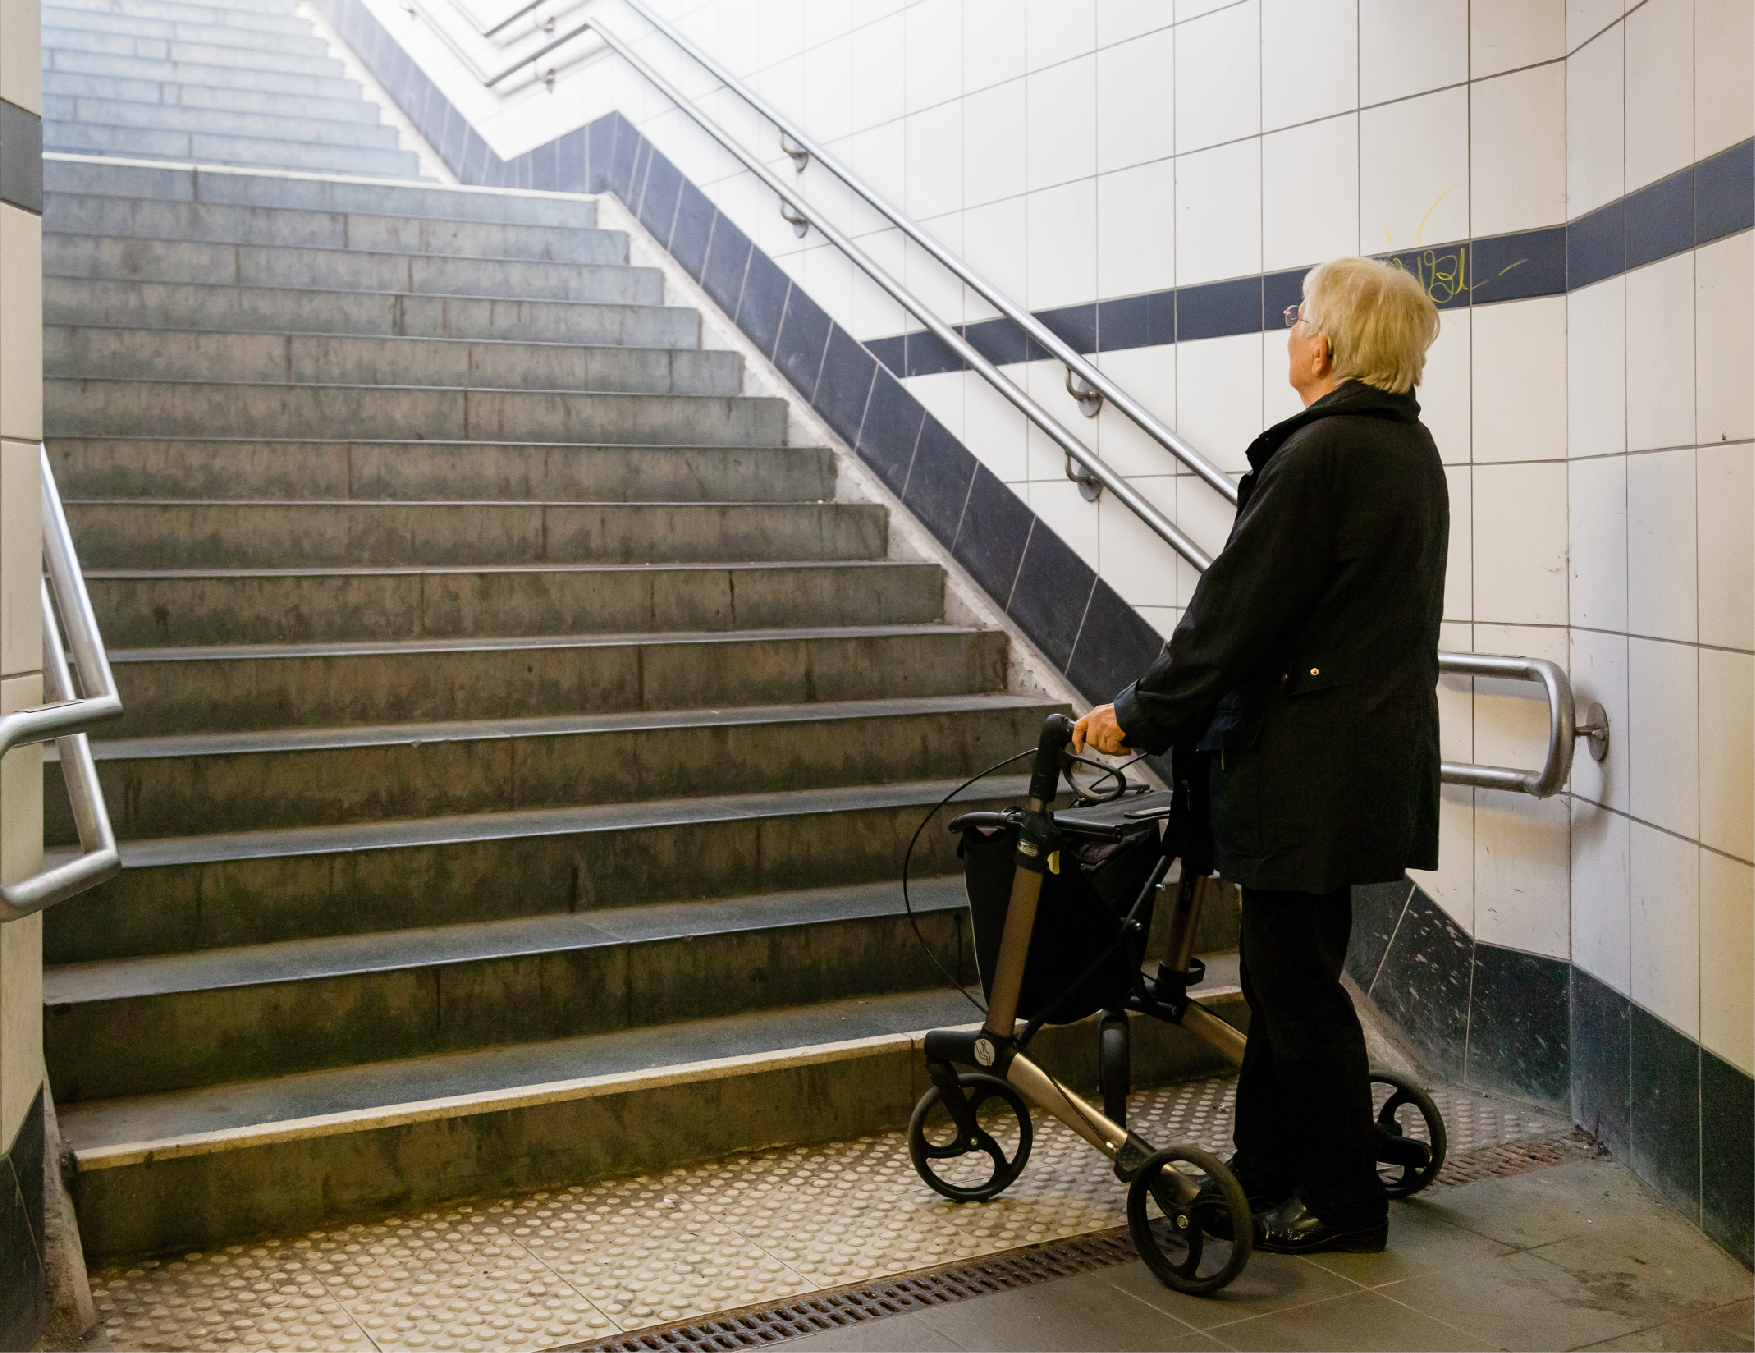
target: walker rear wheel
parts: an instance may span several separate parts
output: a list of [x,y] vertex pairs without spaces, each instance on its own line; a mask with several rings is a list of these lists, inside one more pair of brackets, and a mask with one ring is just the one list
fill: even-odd
[[[1253,1223],[1245,1191],[1224,1164],[1210,1154],[1188,1145],[1159,1151],[1146,1161],[1131,1182],[1127,1199],[1128,1228],[1141,1255],[1155,1276],[1169,1288],[1193,1295],[1207,1295],[1229,1284],[1245,1266],[1252,1252]],[[1204,1231],[1194,1205],[1193,1188],[1208,1182],[1218,1187],[1228,1217],[1231,1239]],[[1200,1175],[1174,1170],[1176,1161],[1192,1166]]]
[[1415,1082],[1397,1073],[1374,1068],[1371,1073],[1378,1139],[1379,1174],[1391,1199],[1408,1197],[1429,1185],[1443,1166],[1447,1149],[1447,1134],[1441,1114],[1428,1093]]
[[956,1077],[977,1128],[973,1136],[964,1135],[936,1086],[930,1087],[915,1108],[908,1129],[908,1145],[914,1166],[926,1184],[945,1197],[958,1202],[982,1201],[998,1195],[1015,1180],[1026,1164],[1032,1144],[1032,1123],[1026,1102],[1011,1085],[991,1075],[971,1071]]

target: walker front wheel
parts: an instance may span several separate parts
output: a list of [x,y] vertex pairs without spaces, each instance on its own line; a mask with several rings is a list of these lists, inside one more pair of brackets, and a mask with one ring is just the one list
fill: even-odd
[[1032,1123],[1026,1102],[1009,1083],[984,1073],[961,1073],[956,1077],[975,1127],[973,1135],[965,1133],[942,1099],[937,1085],[930,1087],[915,1108],[907,1131],[911,1161],[926,1184],[945,1197],[958,1202],[982,1201],[998,1195],[1015,1180],[1027,1162],[1032,1143]]
[[1376,1121],[1379,1173],[1390,1199],[1406,1198],[1429,1185],[1442,1167],[1447,1153],[1447,1133],[1441,1114],[1428,1093],[1415,1082],[1397,1073],[1373,1068],[1371,1074]]
[[1124,1015],[1120,1020],[1104,1020],[1099,1028],[1098,1068],[1104,1115],[1118,1126],[1125,1127],[1131,1085],[1130,1030]]
[[[1127,1198],[1128,1226],[1137,1248],[1154,1275],[1169,1288],[1193,1295],[1208,1295],[1228,1285],[1244,1267],[1253,1249],[1253,1221],[1245,1191],[1224,1164],[1208,1153],[1188,1145],[1159,1151],[1146,1161],[1131,1182]],[[1191,1190],[1203,1182],[1215,1185],[1222,1198],[1232,1239],[1216,1235],[1203,1229]],[[1200,1175],[1175,1170],[1177,1161],[1192,1166]]]

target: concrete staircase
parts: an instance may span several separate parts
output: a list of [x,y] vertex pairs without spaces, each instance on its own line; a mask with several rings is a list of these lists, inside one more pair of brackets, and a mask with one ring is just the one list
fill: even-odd
[[396,128],[381,124],[380,109],[366,100],[321,39],[286,0],[229,0],[221,5],[187,4],[169,0],[54,0],[42,7],[44,146],[48,151],[402,178],[419,178],[417,156],[399,148]]
[[[429,184],[286,0],[75,3],[45,9],[47,145],[81,152],[45,161],[45,423],[53,462],[127,711],[94,746],[125,866],[118,880],[45,917],[45,1045],[88,1255],[188,1248],[439,1199],[638,1170],[782,1142],[852,1137],[901,1125],[924,1086],[918,1032],[974,1016],[941,974],[974,979],[958,864],[941,829],[921,839],[911,924],[896,885],[903,849],[925,810],[974,771],[1031,744],[1054,699],[1027,692],[1001,629],[948,621],[943,570],[893,549],[886,509],[846,482],[830,449],[789,444],[787,402],[749,393],[740,356],[702,346],[702,323],[583,198]],[[1139,1082],[1209,1069],[1212,1058],[1163,1026],[1135,1046]],[[1035,1049],[1071,1075],[1090,1072],[1090,1031],[1047,1031]],[[51,848],[76,841],[52,755],[45,770]],[[1017,801],[1024,781],[997,778],[971,806]]]
[[[286,3],[116,1],[45,10],[49,147],[252,166],[224,171],[52,157],[46,164],[44,315],[47,442],[128,713],[95,748],[125,867],[119,879],[46,918],[45,1045],[89,1254],[194,1246],[376,1208],[893,1125],[920,1089],[911,1032],[971,1018],[903,917],[897,868],[918,817],[960,779],[1031,742],[1054,701],[1009,690],[1006,634],[946,621],[942,570],[891,556],[883,506],[838,500],[832,452],[789,444],[785,401],[746,395],[740,357],[702,347],[699,314],[667,304],[659,272],[629,265],[626,235],[598,228],[590,199],[428,186]],[[914,908],[939,963],[972,977],[951,843],[938,829],[925,838]],[[46,767],[49,842],[75,841],[54,760]],[[269,168],[397,175],[405,182],[265,172]]]

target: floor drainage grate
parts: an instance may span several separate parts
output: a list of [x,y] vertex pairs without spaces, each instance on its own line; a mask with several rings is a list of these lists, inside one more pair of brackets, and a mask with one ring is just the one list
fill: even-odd
[[[1126,1227],[1069,1239],[1052,1241],[897,1277],[859,1283],[672,1325],[655,1327],[568,1347],[559,1353],[729,1353],[894,1315],[1096,1270],[1136,1260],[1137,1253]],[[1493,1177],[1504,1177],[1605,1153],[1587,1133],[1575,1128],[1571,1132],[1482,1147],[1450,1158],[1434,1182],[1435,1189]]]
[[571,1348],[598,1353],[714,1353],[763,1345],[934,1305],[940,1305],[1113,1266],[1138,1257],[1126,1227],[1090,1235],[1040,1244],[898,1277],[860,1283],[686,1323],[629,1333]]
[[1508,1177],[1533,1169],[1562,1164],[1568,1161],[1606,1156],[1608,1151],[1583,1129],[1575,1128],[1568,1133],[1485,1146],[1461,1154],[1448,1160],[1434,1181],[1434,1187],[1460,1185],[1491,1177]]

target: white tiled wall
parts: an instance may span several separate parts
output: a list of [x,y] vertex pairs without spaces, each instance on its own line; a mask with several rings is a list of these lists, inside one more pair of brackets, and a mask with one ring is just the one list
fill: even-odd
[[[41,703],[39,440],[41,436],[41,229],[37,215],[0,203],[0,714]],[[0,1151],[11,1143],[42,1082],[41,917],[0,924]],[[39,870],[42,850],[42,782],[39,747],[12,751],[0,766],[0,878],[12,883]],[[41,112],[39,0],[0,0],[0,97],[30,112]]]
[[[661,10],[1019,302],[1035,309],[1308,265],[1326,258],[1562,224],[1755,132],[1752,6],[1741,0],[1086,0],[656,0]],[[1615,728],[1608,762],[1578,762],[1569,796],[1542,805],[1487,792],[1446,791],[1441,869],[1420,880],[1459,922],[1483,939],[1576,962],[1749,1071],[1752,1063],[1750,896],[1755,873],[1751,669],[1755,638],[1755,411],[1750,406],[1755,248],[1748,233],[1558,297],[1447,311],[1420,397],[1450,474],[1453,526],[1445,645],[1547,656],[1568,665],[1583,699],[1604,703]],[[612,58],[564,73],[555,88],[486,95],[393,0],[368,0],[506,156],[616,108],[626,113],[857,337],[911,329],[893,303],[816,238],[794,239],[767,192]],[[1194,578],[1109,498],[1087,505],[1064,478],[1062,457],[975,375],[915,377],[917,395],[1153,623],[1169,631]],[[1233,474],[1251,437],[1299,406],[1284,382],[1282,338],[1275,332],[1103,355],[1100,365]],[[1082,419],[1051,363],[1012,370],[1038,398],[1210,549],[1225,538],[1225,505],[1112,410]],[[1530,766],[1543,746],[1542,706],[1532,691],[1447,684],[1442,699],[1446,756]],[[991,313],[815,166],[799,187],[953,322]],[[790,179],[772,129],[722,92],[708,108]],[[712,87],[660,37],[643,37],[641,53],[693,91]]]
[[[1755,603],[1752,369],[1752,236],[1747,232],[1573,292],[1567,298],[1568,535],[1571,674],[1579,696],[1605,704],[1617,733],[1606,765],[1579,761],[1571,784],[1573,961],[1746,1071],[1755,1069],[1755,1012],[1751,1005],[1755,871]],[[1737,0],[1648,0],[1623,17],[1620,0],[1573,0],[1568,18],[1567,214],[1572,219],[1749,137],[1755,126],[1750,6]]]

